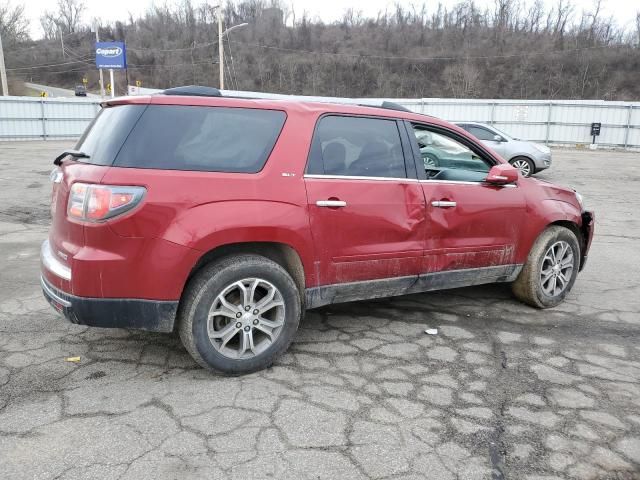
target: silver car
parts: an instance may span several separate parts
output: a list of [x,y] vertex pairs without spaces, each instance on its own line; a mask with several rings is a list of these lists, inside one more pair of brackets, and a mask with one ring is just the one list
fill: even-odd
[[456,122],[457,125],[473,135],[508,161],[521,172],[523,176],[528,177],[535,173],[550,167],[551,163],[551,151],[547,146],[537,143],[516,139],[492,126],[486,124],[474,122]]

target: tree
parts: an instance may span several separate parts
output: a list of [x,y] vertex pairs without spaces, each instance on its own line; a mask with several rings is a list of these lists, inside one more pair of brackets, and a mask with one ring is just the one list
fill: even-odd
[[54,38],[61,33],[64,35],[78,32],[81,26],[81,17],[85,10],[85,3],[81,0],[58,0],[57,5],[57,11],[53,12],[47,11],[40,17],[40,24],[45,38],[50,39]]
[[23,42],[29,39],[29,23],[24,13],[24,5],[17,5],[13,6],[10,2],[0,2],[0,35],[3,41],[7,45],[12,45],[19,42]]
[[85,9],[85,4],[80,0],[58,0],[58,21],[64,34],[73,33],[77,32],[81,24],[81,17]]

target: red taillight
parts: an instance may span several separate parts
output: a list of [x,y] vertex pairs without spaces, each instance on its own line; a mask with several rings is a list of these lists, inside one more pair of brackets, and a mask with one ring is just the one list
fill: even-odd
[[67,209],[69,217],[79,220],[95,222],[106,220],[126,212],[130,210],[140,203],[146,191],[145,187],[133,186],[116,186],[76,183],[72,185]]

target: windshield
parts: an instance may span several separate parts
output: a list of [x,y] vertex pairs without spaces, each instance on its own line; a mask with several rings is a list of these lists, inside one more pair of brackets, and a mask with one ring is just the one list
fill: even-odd
[[515,138],[509,134],[499,129],[492,125],[491,124],[490,128],[502,136],[507,139],[511,139],[515,140]]

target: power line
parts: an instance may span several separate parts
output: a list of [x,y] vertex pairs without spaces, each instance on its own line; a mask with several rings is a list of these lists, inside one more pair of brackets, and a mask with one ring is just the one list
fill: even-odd
[[181,67],[195,65],[210,65],[214,63],[211,61],[205,61],[201,62],[194,62],[190,63],[172,64],[167,65],[161,64],[136,64],[128,63],[127,66],[129,68],[168,68]]
[[76,60],[74,61],[64,62],[48,64],[34,65],[26,67],[15,67],[6,70],[9,71],[13,71],[37,69],[42,68],[55,67],[59,66],[75,64],[80,63],[88,63],[80,60]]
[[238,81],[238,77],[236,71],[230,43],[229,44],[229,40],[227,37],[227,44],[231,61],[231,69],[233,72],[233,77],[235,77],[235,89],[239,91]]
[[210,47],[217,44],[217,40],[209,43],[199,44],[189,47],[168,49],[149,48],[139,47],[132,47],[127,45],[126,48],[128,51],[151,52],[160,52],[164,53],[173,52],[193,50],[199,48]]

